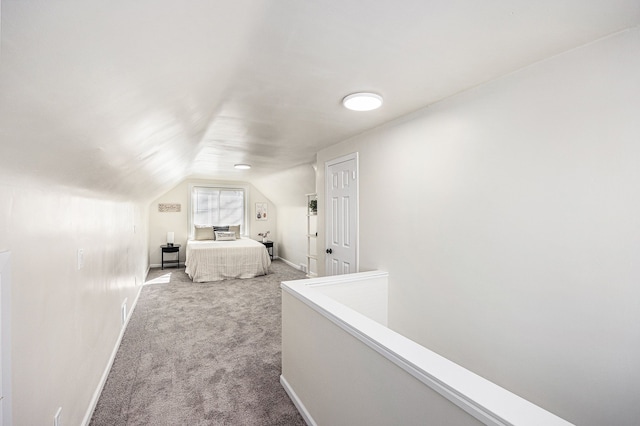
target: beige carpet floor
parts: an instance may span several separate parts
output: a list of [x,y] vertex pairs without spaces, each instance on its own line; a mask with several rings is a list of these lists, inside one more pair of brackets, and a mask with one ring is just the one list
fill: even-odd
[[277,260],[272,263],[272,274],[245,280],[229,280],[207,283],[193,283],[182,269],[152,269],[131,318],[115,360],[89,425],[305,425],[303,420],[279,383],[281,368],[281,306],[279,285],[280,281],[305,278],[303,273]]

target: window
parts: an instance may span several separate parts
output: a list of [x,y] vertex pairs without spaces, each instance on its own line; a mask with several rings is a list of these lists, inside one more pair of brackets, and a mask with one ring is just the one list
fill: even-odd
[[195,225],[235,225],[240,224],[242,234],[247,235],[245,207],[246,208],[245,196],[246,192],[244,188],[209,187],[203,186],[191,186],[190,236],[193,237],[193,229]]

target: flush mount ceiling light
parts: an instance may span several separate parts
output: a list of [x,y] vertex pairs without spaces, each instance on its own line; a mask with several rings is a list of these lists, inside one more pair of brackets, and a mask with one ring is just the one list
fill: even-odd
[[372,93],[366,93],[354,93],[347,96],[342,100],[343,105],[348,109],[356,111],[368,111],[376,109],[380,107],[383,102],[383,98],[379,95]]
[[251,165],[247,164],[236,164],[233,166],[237,169],[244,170],[250,169],[251,167]]

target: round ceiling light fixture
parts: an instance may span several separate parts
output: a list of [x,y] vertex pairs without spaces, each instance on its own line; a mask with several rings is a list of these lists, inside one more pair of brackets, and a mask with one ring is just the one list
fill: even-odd
[[380,107],[383,102],[383,97],[377,94],[373,93],[360,92],[362,93],[354,93],[347,96],[342,100],[343,105],[348,109],[356,111],[368,111],[376,109]]
[[236,164],[233,166],[237,169],[242,170],[247,170],[251,168],[251,165],[247,164],[242,164]]

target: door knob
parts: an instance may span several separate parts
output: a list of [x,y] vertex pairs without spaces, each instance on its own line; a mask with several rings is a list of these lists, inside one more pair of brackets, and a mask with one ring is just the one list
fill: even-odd
[[326,253],[328,254],[332,254],[332,249],[330,248],[328,249],[326,249]]

